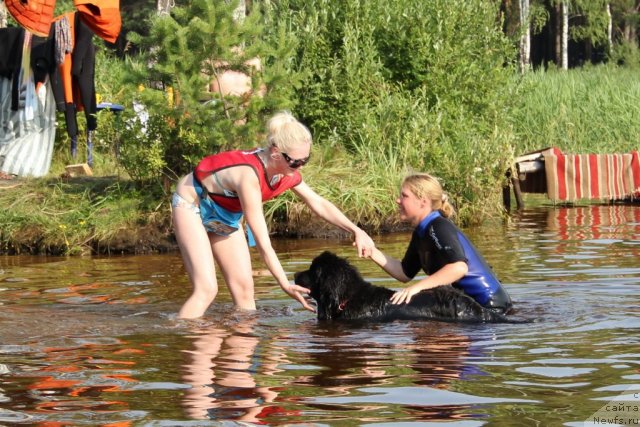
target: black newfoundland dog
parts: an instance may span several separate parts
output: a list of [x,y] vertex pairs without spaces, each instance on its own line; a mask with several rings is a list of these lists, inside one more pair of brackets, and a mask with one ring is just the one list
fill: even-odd
[[365,320],[388,321],[400,319],[429,319],[447,321],[482,322],[503,322],[508,321],[505,316],[483,307],[472,298],[451,286],[443,286],[423,291],[413,296],[409,304],[394,305],[389,301],[394,291],[385,287],[375,286],[363,279],[357,269],[346,260],[330,252],[326,251],[314,259],[309,269],[295,274],[295,283],[311,290],[310,295],[316,302],[318,319],[333,321],[360,321]]

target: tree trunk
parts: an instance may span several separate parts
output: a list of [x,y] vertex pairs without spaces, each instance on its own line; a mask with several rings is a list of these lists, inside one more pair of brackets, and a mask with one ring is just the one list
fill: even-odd
[[[635,6],[626,10],[624,14],[624,21],[622,31],[623,38],[625,42],[635,44],[637,45],[638,41],[637,38],[636,17],[639,11],[640,7],[640,1],[636,1]],[[631,16],[634,19],[630,19]]]
[[554,51],[555,55],[555,61],[557,66],[561,68],[562,58],[562,21],[561,2],[554,2],[555,16],[554,22],[555,32],[555,47]]
[[530,5],[529,0],[519,0],[521,36],[520,39],[520,69],[522,73],[524,73],[529,70],[530,66],[531,46],[531,34],[529,18],[529,7]]
[[239,0],[238,5],[236,8],[233,13],[233,17],[235,21],[241,23],[244,19],[245,18],[247,9],[246,0]]
[[568,15],[569,17],[568,8],[568,0],[561,0],[561,26],[562,30],[561,35],[561,69],[568,70],[568,46],[569,30]]
[[607,28],[607,32],[608,42],[609,52],[611,52],[613,48],[613,23],[611,9],[611,5],[608,1],[606,5],[607,21],[608,19]]
[[159,15],[165,14],[169,13],[171,8],[175,6],[175,0],[158,0],[157,3],[157,11]]

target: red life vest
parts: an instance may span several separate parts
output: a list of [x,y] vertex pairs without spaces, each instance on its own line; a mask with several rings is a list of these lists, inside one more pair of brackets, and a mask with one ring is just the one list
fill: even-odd
[[[238,150],[223,152],[206,157],[199,162],[194,171],[194,177],[201,185],[203,179],[219,171],[230,167],[241,166],[249,166],[253,168],[258,178],[263,202],[271,199],[279,195],[285,191],[299,184],[303,180],[298,170],[291,176],[283,175],[278,181],[272,184],[268,180],[266,169],[258,154],[262,149],[258,148],[248,151]],[[242,207],[238,196],[227,190],[226,194],[208,193],[209,198],[213,200],[218,205],[232,212],[242,212]]]

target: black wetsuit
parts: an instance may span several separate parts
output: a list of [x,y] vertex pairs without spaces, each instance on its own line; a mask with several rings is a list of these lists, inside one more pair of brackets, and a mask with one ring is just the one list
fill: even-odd
[[443,217],[437,210],[424,218],[414,231],[408,248],[402,261],[403,274],[412,279],[422,269],[428,275],[434,274],[447,264],[462,261],[468,264],[468,271],[466,275],[452,285],[460,289],[484,306],[506,312],[512,307],[511,299],[484,259],[461,231],[449,220]]

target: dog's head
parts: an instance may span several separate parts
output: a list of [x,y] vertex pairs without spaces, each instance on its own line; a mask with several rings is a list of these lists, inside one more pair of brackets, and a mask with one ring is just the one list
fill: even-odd
[[294,279],[295,283],[311,290],[310,295],[317,303],[318,319],[325,320],[335,318],[341,310],[345,303],[364,281],[357,269],[350,264],[346,259],[339,257],[333,253],[326,251],[313,259],[309,269],[295,274]]

